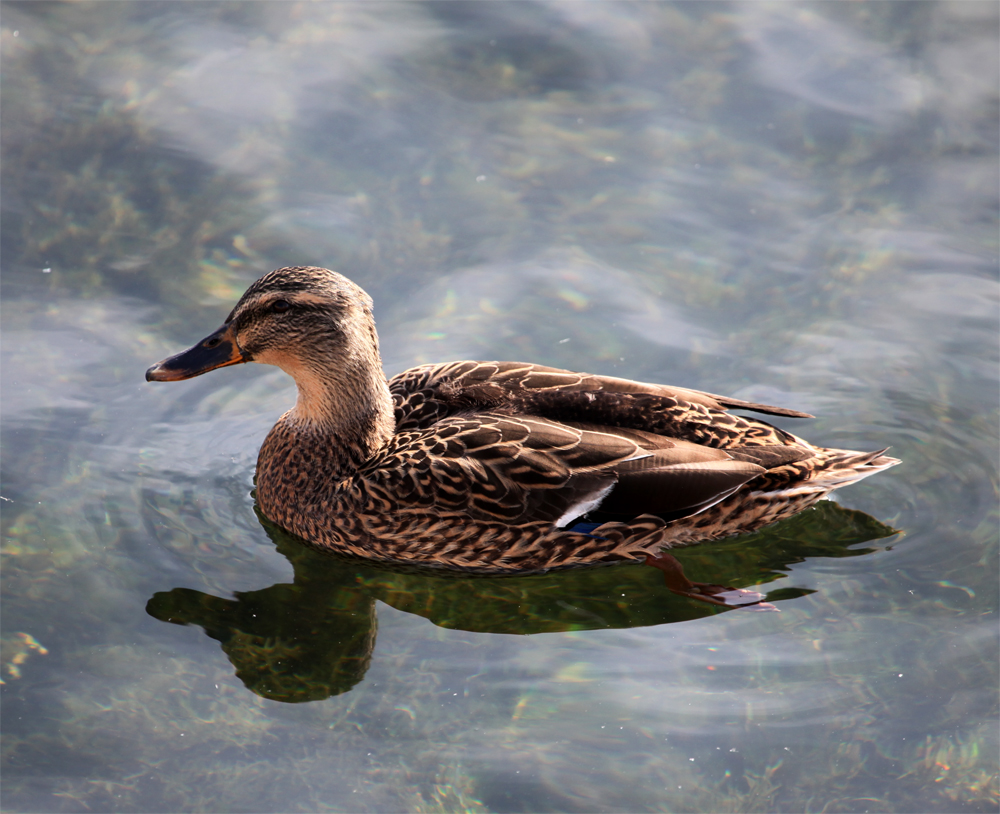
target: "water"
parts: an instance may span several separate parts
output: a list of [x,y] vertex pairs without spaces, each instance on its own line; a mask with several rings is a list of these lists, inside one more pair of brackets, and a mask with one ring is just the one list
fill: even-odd
[[[635,4],[611,3],[87,3],[3,5],[3,809],[10,811],[997,811],[997,11],[994,3]],[[387,371],[456,358],[515,359],[683,385],[810,411],[820,418],[790,424],[813,442],[866,450],[888,445],[904,464],[845,491],[831,503],[759,534],[682,551],[689,577],[764,591],[781,613],[725,612],[667,592],[660,572],[638,565],[514,579],[427,577],[316,556],[259,522],[249,493],[257,447],[294,392],[283,373],[248,365],[172,386],[145,384],[144,368],[214,330],[248,282],[274,267],[307,262],[337,268],[373,294]]]

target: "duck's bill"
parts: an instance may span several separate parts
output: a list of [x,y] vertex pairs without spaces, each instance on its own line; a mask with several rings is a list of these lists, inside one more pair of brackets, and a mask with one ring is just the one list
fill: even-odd
[[228,325],[224,325],[217,331],[187,350],[166,359],[149,368],[145,377],[147,381],[177,381],[191,378],[218,368],[250,361],[249,357],[240,350]]

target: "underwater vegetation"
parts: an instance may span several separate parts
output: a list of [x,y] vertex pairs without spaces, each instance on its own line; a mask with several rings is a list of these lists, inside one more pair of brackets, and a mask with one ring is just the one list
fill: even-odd
[[[38,642],[29,633],[17,632],[11,636],[0,641],[0,664],[5,675],[11,679],[21,678],[21,667],[33,652],[43,655],[48,655],[48,650]],[[0,679],[1,684],[4,679]]]
[[[996,812],[999,807],[997,714],[997,146],[995,3],[353,3],[84,3],[5,2],[0,23],[3,376],[1,803],[5,811],[199,811],[387,811]],[[819,414],[804,434],[830,446],[887,445],[907,463],[844,498],[761,533],[678,553],[689,579],[759,588],[781,613],[731,612],[670,593],[660,572],[640,565],[483,582],[386,571],[323,557],[258,522],[250,495],[254,456],[265,431],[295,397],[278,377],[232,375],[224,384],[153,395],[140,379],[147,364],[205,328],[262,272],[293,263],[332,266],[372,293],[388,372],[449,358],[527,358],[555,366],[685,385]],[[299,624],[303,602],[331,608],[332,619]]]

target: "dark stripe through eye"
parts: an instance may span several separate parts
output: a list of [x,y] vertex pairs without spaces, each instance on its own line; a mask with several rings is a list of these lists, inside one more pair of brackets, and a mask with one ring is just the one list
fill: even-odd
[[282,299],[278,299],[271,303],[270,310],[274,313],[285,313],[290,309],[291,305],[287,300]]

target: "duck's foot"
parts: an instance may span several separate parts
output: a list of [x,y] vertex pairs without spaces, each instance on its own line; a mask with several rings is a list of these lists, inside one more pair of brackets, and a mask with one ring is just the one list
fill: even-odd
[[713,584],[692,582],[685,575],[679,561],[670,554],[662,553],[655,555],[647,554],[644,563],[663,572],[668,589],[673,593],[712,604],[755,611],[779,611],[774,605],[764,601],[764,594],[754,591]]

